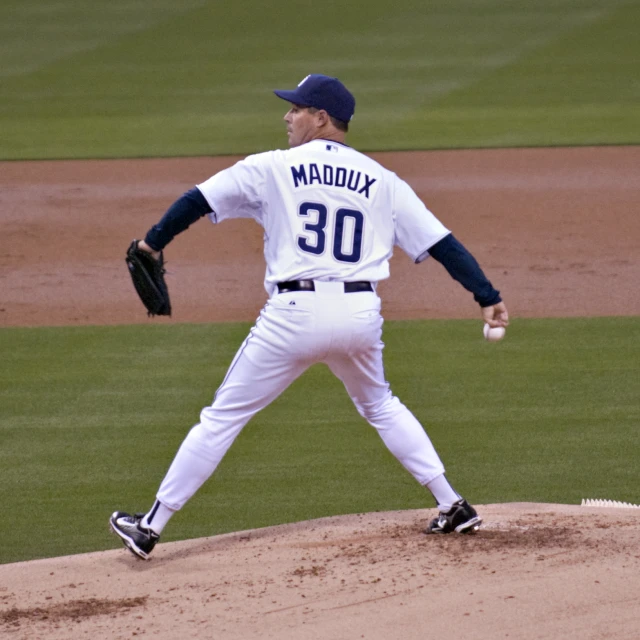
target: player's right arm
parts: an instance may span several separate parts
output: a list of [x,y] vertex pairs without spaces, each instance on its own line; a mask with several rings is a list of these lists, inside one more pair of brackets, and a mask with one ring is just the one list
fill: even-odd
[[491,327],[508,325],[508,313],[505,305],[500,296],[500,292],[495,289],[480,267],[477,261],[461,242],[456,239],[425,206],[408,184],[397,178],[395,186],[394,209],[396,232],[396,243],[418,263],[431,256],[443,265],[451,277],[473,294],[476,302],[480,305],[483,318]]
[[495,289],[480,267],[475,257],[450,233],[429,249],[429,254],[443,265],[452,278],[459,282],[464,288],[473,293],[475,301],[480,305],[484,321],[492,327],[508,326],[508,313],[505,305],[500,296],[500,292]]

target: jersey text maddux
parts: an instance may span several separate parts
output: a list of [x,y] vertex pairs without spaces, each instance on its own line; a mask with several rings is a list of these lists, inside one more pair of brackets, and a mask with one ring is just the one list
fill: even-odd
[[307,164],[300,164],[298,167],[290,166],[291,173],[293,178],[294,188],[298,188],[301,185],[307,186],[315,184],[319,184],[345,188],[369,198],[370,194],[369,189],[378,179],[372,178],[363,172],[341,166],[336,167],[328,164],[324,164],[319,167],[317,163],[309,163]]

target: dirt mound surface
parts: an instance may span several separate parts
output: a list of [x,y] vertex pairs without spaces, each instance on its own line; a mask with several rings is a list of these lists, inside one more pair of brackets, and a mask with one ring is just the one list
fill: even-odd
[[150,562],[140,561],[124,549],[0,566],[0,635],[7,638],[61,640],[77,638],[120,639],[142,636],[162,640],[181,638],[219,638],[245,640],[256,638],[337,639],[364,638],[378,640],[457,636],[477,640],[501,638],[535,639],[546,638],[637,638],[640,616],[637,604],[640,597],[640,510],[523,503],[479,506],[485,525],[476,535],[425,536],[421,531],[434,510],[391,512],[334,517],[206,538],[158,545]]

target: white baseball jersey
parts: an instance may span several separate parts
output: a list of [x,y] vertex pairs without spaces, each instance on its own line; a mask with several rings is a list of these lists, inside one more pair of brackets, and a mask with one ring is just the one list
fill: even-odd
[[416,263],[426,258],[430,247],[449,233],[439,220],[432,214],[404,181],[372,159],[346,145],[326,140],[314,140],[297,147],[252,155],[197,185],[213,210],[209,217],[215,224],[231,218],[254,218],[264,229],[264,249],[266,264],[265,287],[270,295],[278,282],[304,279],[326,281],[378,281],[389,277],[389,259],[397,243]]

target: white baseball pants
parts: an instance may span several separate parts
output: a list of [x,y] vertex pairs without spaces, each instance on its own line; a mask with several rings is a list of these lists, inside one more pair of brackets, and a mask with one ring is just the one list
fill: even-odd
[[384,376],[381,339],[383,319],[380,314],[380,299],[375,292],[345,293],[341,282],[315,282],[316,290],[275,294],[268,300],[257,321],[237,353],[211,405],[202,410],[199,422],[188,433],[158,491],[157,499],[172,510],[179,510],[212,474],[235,439],[251,417],[274,400],[313,363],[323,362],[341,380],[360,414],[377,430],[386,446],[422,486],[444,473],[444,468],[424,429],[409,410],[392,394]]

